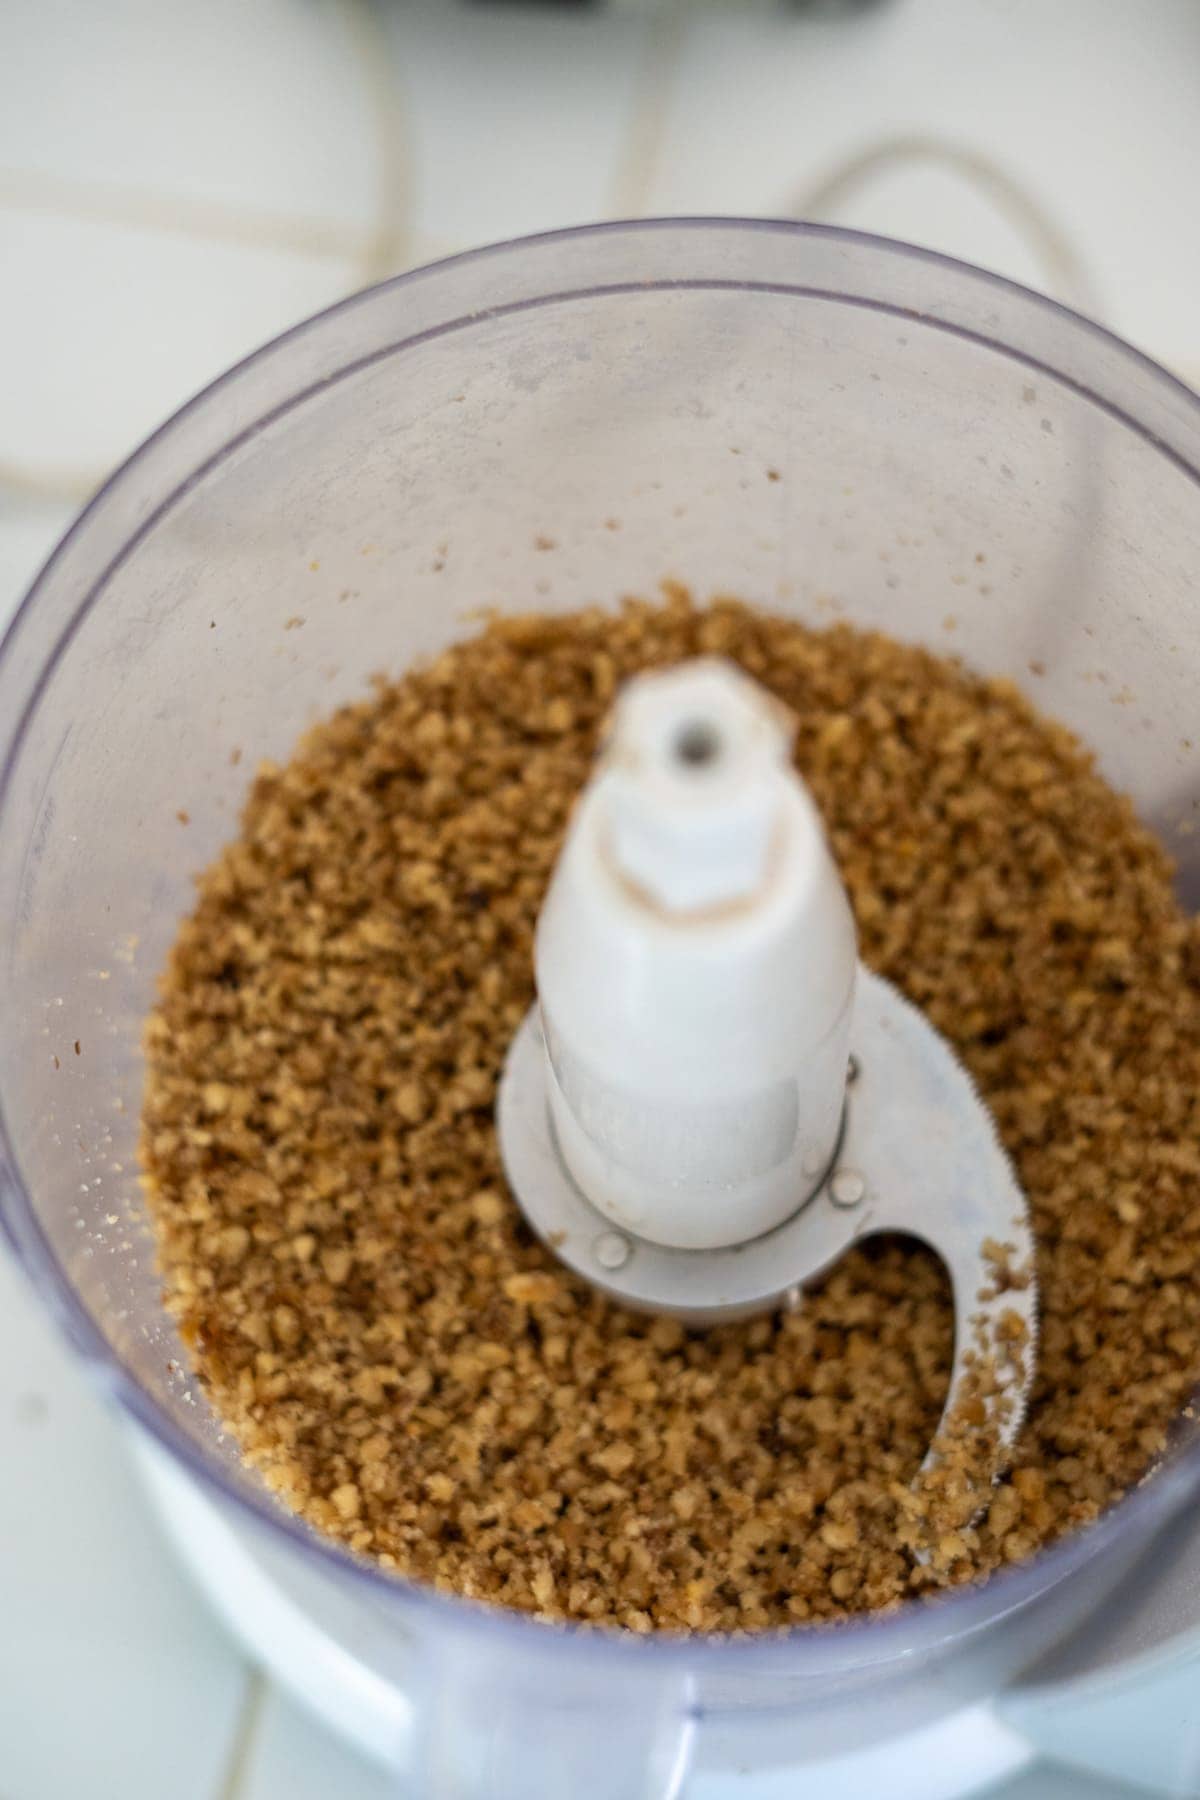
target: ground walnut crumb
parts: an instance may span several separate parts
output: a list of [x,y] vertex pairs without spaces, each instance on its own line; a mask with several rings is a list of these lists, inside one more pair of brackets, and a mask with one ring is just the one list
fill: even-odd
[[[142,1156],[168,1297],[207,1393],[273,1491],[321,1529],[401,1574],[536,1613],[650,1630],[766,1628],[888,1607],[922,1587],[980,1577],[1093,1517],[1145,1473],[1200,1369],[1200,938],[1173,898],[1169,860],[1066,730],[1039,717],[1012,686],[844,624],[819,632],[727,600],[700,609],[674,589],[660,605],[502,620],[316,727],[285,766],[260,770],[235,840],[202,879],[149,1022]],[[508,1044],[531,999],[532,928],[566,820],[618,680],[701,652],[732,656],[798,716],[797,762],[823,810],[870,964],[899,985],[958,1049],[989,1103],[1034,1211],[1042,1314],[1034,1399],[1008,1476],[966,1505],[952,1458],[933,1474],[945,1512],[912,1485],[944,1399],[953,1332],[948,1293],[938,1264],[913,1246],[889,1241],[850,1253],[798,1310],[697,1334],[609,1307],[532,1240],[505,1188],[492,1121],[496,1082]],[[1029,1279],[999,1243],[991,1256],[997,1292]],[[914,1551],[920,1519],[935,1527],[936,1555]]]

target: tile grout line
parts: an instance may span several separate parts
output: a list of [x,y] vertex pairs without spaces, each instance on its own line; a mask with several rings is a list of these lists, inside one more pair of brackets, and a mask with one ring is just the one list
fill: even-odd
[[[362,91],[373,120],[373,152],[377,199],[374,221],[357,232],[317,218],[296,218],[115,184],[98,183],[0,167],[0,211],[21,211],[68,221],[169,235],[193,241],[323,258],[348,264],[341,286],[349,293],[392,275],[411,263],[413,242],[412,149],[408,117],[393,51],[375,0],[341,0],[341,25],[358,67]],[[80,504],[103,481],[107,469],[41,469],[0,462],[0,488],[30,501]]]
[[0,210],[48,215],[73,222],[101,224],[241,247],[245,246],[330,259],[359,260],[370,251],[376,231],[348,229],[330,221],[268,213],[134,187],[53,176],[35,171],[0,168]]
[[366,285],[404,266],[411,230],[411,171],[413,160],[404,105],[391,48],[375,0],[341,0],[342,31],[358,66],[361,87],[374,122],[374,172],[379,192],[376,218],[365,228],[346,227],[328,219],[301,215],[296,217],[128,185],[54,175],[44,171],[0,166],[0,209],[46,215],[75,223],[90,223],[179,236],[198,240],[355,263],[354,285]]
[[678,0],[658,0],[650,19],[625,136],[611,185],[608,217],[637,217],[646,211],[664,141],[671,86],[678,66],[684,37],[684,5]]
[[213,1800],[239,1800],[245,1792],[245,1782],[248,1775],[270,1686],[261,1668],[252,1665],[247,1672],[245,1693],[239,1711],[233,1740],[224,1770]]
[[409,111],[406,104],[397,54],[379,10],[380,0],[342,0],[343,26],[358,63],[361,82],[373,120],[373,146],[377,192],[376,217],[358,258],[357,284],[365,287],[411,264],[414,220],[413,170],[416,164]]

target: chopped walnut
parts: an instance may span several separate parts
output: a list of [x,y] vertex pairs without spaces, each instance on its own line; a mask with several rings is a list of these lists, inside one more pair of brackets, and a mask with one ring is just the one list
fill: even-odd
[[[182,925],[148,1029],[142,1155],[167,1297],[208,1397],[273,1492],[321,1530],[399,1574],[536,1614],[644,1631],[771,1628],[883,1609],[927,1588],[977,1579],[1095,1517],[1151,1468],[1200,1365],[1200,933],[1175,902],[1169,860],[1067,730],[1039,716],[1012,685],[840,622],[821,632],[726,599],[701,609],[676,588],[659,604],[501,620],[315,726],[285,766],[262,766],[236,836],[201,881],[195,914]],[[957,1049],[986,1099],[1032,1208],[1041,1306],[1036,1385],[1009,1475],[990,1485],[987,1402],[1006,1364],[1033,1352],[1010,1325],[976,1349],[967,1394],[918,1483],[946,1393],[953,1329],[948,1287],[937,1261],[913,1244],[878,1240],[851,1251],[794,1311],[701,1332],[618,1311],[557,1264],[526,1228],[505,1187],[492,1119],[496,1083],[510,1040],[532,997],[532,935],[541,898],[617,683],[636,670],[707,653],[730,655],[796,713],[796,760],[824,815],[870,965],[895,982]],[[1000,1243],[990,1257],[996,1294],[1028,1281]]]

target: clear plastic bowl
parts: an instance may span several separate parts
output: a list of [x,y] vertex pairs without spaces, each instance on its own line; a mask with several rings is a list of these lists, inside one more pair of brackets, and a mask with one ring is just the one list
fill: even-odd
[[1195,699],[1200,671],[1200,400],[1102,329],[1002,280],[908,247],[824,228],[719,220],[649,222],[556,234],[456,258],[352,298],[249,358],[184,409],[133,457],[86,510],[27,597],[0,655],[0,1215],[19,1257],[105,1388],[249,1533],[346,1602],[379,1670],[415,1695],[422,1793],[553,1794],[636,1796],[668,1790],[700,1733],[742,1766],[831,1753],[918,1724],[995,1687],[1074,1626],[1200,1484],[1198,1428],[1184,1422],[1169,1466],[1092,1528],[982,1585],[875,1620],[744,1641],[633,1639],[543,1626],[403,1584],[319,1540],[248,1477],[194,1385],[160,1299],[135,1181],[140,1022],[196,873],[231,833],[249,770],[384,668],[395,670],[466,630],[479,607],[568,609],[679,577],[704,596],[724,589],[818,623],[836,615],[949,650],[1034,687],[1039,704],[1077,728],[1179,859],[1184,896],[1200,890]]

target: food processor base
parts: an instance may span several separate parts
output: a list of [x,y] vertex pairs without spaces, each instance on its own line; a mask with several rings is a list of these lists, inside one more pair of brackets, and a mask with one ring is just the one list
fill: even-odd
[[[143,1434],[130,1433],[133,1461],[165,1534],[204,1598],[258,1664],[331,1730],[386,1767],[403,1771],[413,1724],[412,1706],[403,1692],[380,1671],[372,1654],[373,1640],[382,1635],[371,1615],[301,1570],[247,1539],[207,1495]],[[752,1767],[755,1724],[703,1726],[687,1791],[688,1800],[789,1800],[836,1793],[840,1800],[957,1800],[995,1787],[1030,1767],[1037,1754],[1030,1744],[983,1703],[969,1706],[929,1726],[836,1758]]]

